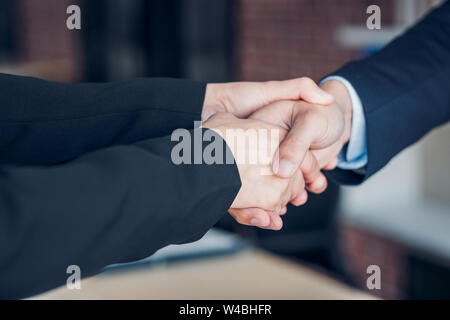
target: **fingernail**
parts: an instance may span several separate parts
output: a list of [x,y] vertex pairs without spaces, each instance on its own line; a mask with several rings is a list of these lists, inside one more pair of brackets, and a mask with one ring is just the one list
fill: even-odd
[[301,194],[300,201],[302,204],[306,203],[308,197],[308,193],[305,191]]
[[318,189],[324,188],[323,187],[325,183],[325,178],[323,177],[321,177],[316,181],[315,186]]
[[296,169],[296,166],[291,162],[287,160],[283,159],[282,159],[279,164],[279,166],[278,175],[282,177],[289,177],[293,175]]
[[258,219],[257,219],[254,218],[250,220],[250,224],[253,226],[259,226]]

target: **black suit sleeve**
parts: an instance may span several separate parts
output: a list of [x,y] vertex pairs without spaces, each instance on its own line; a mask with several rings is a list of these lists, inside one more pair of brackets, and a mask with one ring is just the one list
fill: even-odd
[[47,81],[35,78],[0,74],[0,164],[45,165],[68,161],[88,152],[115,145],[129,144],[146,139],[168,135],[175,129],[180,128],[193,129],[195,120],[200,119],[206,87],[204,83],[192,81],[162,78],[144,78],[114,83],[98,83],[66,84]]
[[349,80],[356,90],[360,97],[364,108],[367,130],[368,164],[364,175],[356,174],[350,171],[336,170],[330,174],[340,183],[355,184],[360,183],[375,173],[388,163],[396,154],[417,141],[432,129],[450,120],[450,2],[445,2],[442,6],[435,10],[417,25],[376,54],[364,60],[350,63],[334,73]]
[[[235,165],[205,164],[193,165],[175,165],[171,160],[171,151],[176,142],[172,142],[170,136],[147,140],[128,146],[115,146],[88,154],[70,162],[51,166],[27,166],[1,167],[0,172],[0,298],[18,298],[33,295],[66,283],[68,265],[79,265],[83,277],[93,275],[106,265],[131,261],[147,257],[160,248],[170,244],[177,244],[198,239],[217,222],[230,206],[240,187],[239,174]],[[219,135],[214,134],[215,138],[223,142]],[[224,152],[229,151],[224,143]],[[191,140],[192,147],[197,141]]]

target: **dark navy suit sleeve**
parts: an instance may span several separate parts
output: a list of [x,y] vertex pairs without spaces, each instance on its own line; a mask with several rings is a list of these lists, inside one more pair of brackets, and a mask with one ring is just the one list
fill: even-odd
[[0,164],[45,165],[68,161],[88,152],[115,145],[128,144],[146,139],[168,135],[176,128],[193,129],[195,119],[199,121],[204,99],[206,84],[192,81],[162,78],[144,78],[114,83],[95,83],[69,84],[57,83],[34,78],[0,74]]
[[359,184],[386,165],[393,157],[404,149],[417,141],[432,129],[450,120],[450,2],[446,2],[434,11],[418,24],[377,53],[370,57],[363,60],[350,63],[332,74],[348,79],[356,90],[360,97],[364,108],[367,130],[368,164],[364,175],[337,169],[329,174],[338,182],[346,184]]
[[[64,284],[68,276],[65,271],[69,265],[79,265],[83,277],[93,275],[107,265],[132,261],[146,257],[168,244],[178,244],[198,239],[217,222],[231,205],[241,186],[238,170],[235,165],[216,164],[176,165],[171,161],[171,151],[176,142],[172,142],[170,137],[160,137],[125,146],[116,146],[93,152],[63,164],[48,166],[28,166],[0,167],[0,298],[19,298],[33,295]],[[215,138],[223,142],[219,135],[214,133]],[[199,141],[191,140],[192,148]],[[224,153],[229,151],[224,143]]]

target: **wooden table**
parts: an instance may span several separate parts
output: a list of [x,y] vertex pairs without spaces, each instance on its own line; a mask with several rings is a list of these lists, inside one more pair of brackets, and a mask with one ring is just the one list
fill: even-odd
[[59,288],[34,298],[37,299],[374,299],[370,295],[350,288],[324,275],[304,266],[285,260],[264,252],[255,250],[246,250],[235,254],[219,257],[202,259],[170,265],[136,269],[106,273],[81,281],[81,290],[70,290],[65,287]]

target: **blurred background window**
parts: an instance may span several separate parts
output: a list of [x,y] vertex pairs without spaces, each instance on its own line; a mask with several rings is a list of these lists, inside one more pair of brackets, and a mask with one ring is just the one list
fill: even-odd
[[231,9],[234,1],[220,0],[212,1],[204,0],[128,1],[112,0],[82,1],[84,17],[84,43],[86,58],[86,79],[94,81],[119,80],[137,76],[168,77],[178,77],[212,81],[229,81],[232,77],[231,48]]
[[13,11],[13,0],[5,0],[0,2],[0,60],[9,60],[14,53],[14,47],[13,24],[13,20],[14,16]]

